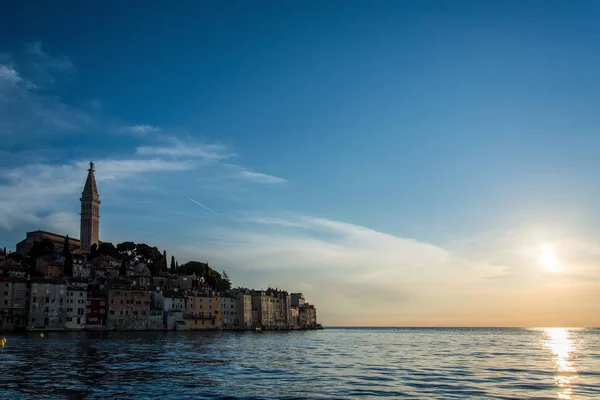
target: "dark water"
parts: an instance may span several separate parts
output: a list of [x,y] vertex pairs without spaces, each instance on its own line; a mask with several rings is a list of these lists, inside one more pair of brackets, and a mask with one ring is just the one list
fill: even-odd
[[89,398],[117,399],[138,398],[179,399],[217,398],[230,399],[304,398],[420,398],[437,399],[460,398],[544,398],[585,399],[600,398],[600,330],[446,329],[327,329],[322,331],[257,333],[205,333],[193,332],[151,333],[48,333],[44,339],[35,334],[7,336],[7,344],[0,352],[0,398],[12,399],[31,398],[62,398],[88,390]]

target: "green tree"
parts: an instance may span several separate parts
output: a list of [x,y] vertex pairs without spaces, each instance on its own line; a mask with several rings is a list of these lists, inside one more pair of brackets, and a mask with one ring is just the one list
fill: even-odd
[[219,280],[218,285],[218,291],[225,292],[231,290],[231,282],[229,277],[225,271],[222,271],[222,278]]
[[120,259],[121,258],[121,254],[113,244],[109,242],[102,242],[98,248],[98,253],[103,256],[108,256],[112,257],[116,259]]
[[124,277],[127,275],[127,265],[125,260],[123,260],[121,264],[119,272],[119,276]]
[[67,234],[64,239],[62,255],[65,257],[66,257],[69,252],[70,254],[70,248],[69,237]]
[[74,270],[73,263],[73,257],[71,252],[70,251],[66,253],[65,259],[63,272],[66,277],[72,277],[73,275],[73,268]]
[[128,262],[132,262],[135,260],[136,256],[136,246],[135,242],[127,241],[117,244],[116,248],[120,255],[119,259],[120,258],[127,261]]
[[172,255],[171,262],[171,272],[174,273],[176,272],[176,264],[174,255]]
[[89,254],[88,255],[88,261],[92,261],[93,260],[100,255],[98,251],[98,247],[95,243],[91,245]]
[[168,264],[166,251],[167,250],[163,251],[162,266],[163,271],[168,271]]

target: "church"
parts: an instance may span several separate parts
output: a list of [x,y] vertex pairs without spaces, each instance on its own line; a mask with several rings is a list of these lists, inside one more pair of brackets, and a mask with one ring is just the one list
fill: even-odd
[[[99,194],[95,178],[95,167],[93,162],[90,162],[87,176],[80,200],[81,209],[80,218],[80,239],[69,238],[69,246],[78,253],[89,253],[93,244],[100,245],[99,237],[100,201]],[[41,230],[27,232],[25,239],[16,244],[16,252],[24,256],[28,254],[35,242],[39,242],[43,239],[50,239],[58,251],[64,247],[65,236],[58,234]]]

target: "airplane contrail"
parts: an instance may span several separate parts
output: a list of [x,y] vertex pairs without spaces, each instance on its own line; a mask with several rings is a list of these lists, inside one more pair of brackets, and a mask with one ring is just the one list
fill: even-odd
[[209,208],[195,200],[189,197],[185,197],[189,200],[198,205],[202,207],[213,214],[217,216],[219,216],[219,214],[218,214]]

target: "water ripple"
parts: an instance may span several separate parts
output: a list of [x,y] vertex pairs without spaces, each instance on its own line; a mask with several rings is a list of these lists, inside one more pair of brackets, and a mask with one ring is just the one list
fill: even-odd
[[418,398],[440,399],[453,398],[587,399],[600,398],[600,331],[592,329],[574,330],[480,329],[330,329],[319,331],[276,333],[203,333],[199,332],[139,333],[48,333],[44,339],[32,334],[8,335],[6,347],[0,351],[0,399],[53,399],[76,398],[104,399],[143,398],[154,399],[285,399]]

